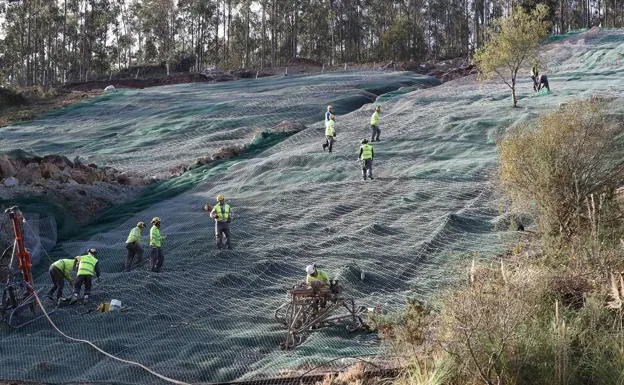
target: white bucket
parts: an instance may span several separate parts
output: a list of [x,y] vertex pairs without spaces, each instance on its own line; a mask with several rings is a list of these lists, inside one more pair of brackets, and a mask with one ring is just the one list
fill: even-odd
[[110,306],[110,311],[120,311],[121,307],[122,304],[120,300],[115,299],[111,299]]

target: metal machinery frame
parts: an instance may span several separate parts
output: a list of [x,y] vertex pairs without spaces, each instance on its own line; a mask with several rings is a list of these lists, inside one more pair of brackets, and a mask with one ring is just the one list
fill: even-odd
[[[17,321],[19,313],[28,308],[34,314],[37,308],[36,294],[34,287],[31,270],[32,265],[30,252],[25,248],[23,225],[25,219],[22,213],[16,205],[5,210],[5,214],[9,216],[13,226],[14,238],[14,242],[12,248],[11,258],[8,264],[8,274],[6,280],[3,284],[3,288],[2,301],[0,307],[0,321],[7,323],[10,327],[19,328],[28,324],[43,316],[43,314],[33,319],[20,323]],[[13,269],[15,257],[17,258],[19,271],[21,276],[15,277]],[[4,258],[6,253],[1,256]]]
[[274,315],[276,320],[288,328],[286,341],[280,343],[280,347],[284,350],[292,349],[304,342],[313,330],[342,323],[347,324],[347,331],[352,332],[369,328],[362,319],[362,315],[367,311],[365,307],[356,307],[354,299],[350,298],[344,298],[341,294],[341,289],[337,281],[331,281],[329,287],[307,286],[303,283],[296,285],[289,291],[290,301],[285,303],[276,309]]

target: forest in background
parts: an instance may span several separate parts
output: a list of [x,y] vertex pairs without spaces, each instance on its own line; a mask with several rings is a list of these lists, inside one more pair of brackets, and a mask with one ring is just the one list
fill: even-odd
[[[533,0],[328,0],[10,0],[2,5],[0,17],[0,85],[23,86],[63,84],[67,82],[83,82],[131,71],[134,66],[152,63],[166,67],[167,72],[203,71],[208,69],[271,68],[286,66],[291,63],[309,63],[332,65],[394,61],[426,61],[469,56],[484,43],[487,27],[495,18],[507,15],[517,4],[531,10],[538,3]],[[599,24],[603,27],[621,27],[624,23],[624,0],[546,0],[553,35]]]

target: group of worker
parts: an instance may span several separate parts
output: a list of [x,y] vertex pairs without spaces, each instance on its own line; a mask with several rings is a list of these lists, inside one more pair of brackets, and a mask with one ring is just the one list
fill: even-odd
[[[373,179],[373,165],[374,151],[373,147],[366,138],[361,140],[361,144],[358,159],[361,163],[362,169],[362,180]],[[333,110],[333,106],[329,105],[325,114],[325,141],[322,146],[324,152],[327,148],[331,154],[336,137],[335,122],[335,116]],[[370,120],[370,124],[372,133],[370,142],[380,141],[380,136],[381,132],[379,125],[381,107],[377,104]]]
[[546,89],[549,94],[550,90],[548,81],[547,76],[543,74],[539,74],[538,66],[534,65],[531,70],[531,78],[533,82],[533,89],[537,92],[544,88]]
[[[96,248],[90,248],[85,255],[77,256],[72,259],[59,259],[50,265],[49,272],[53,286],[49,291],[47,295],[50,300],[55,300],[59,302],[64,299],[68,300],[72,303],[78,300],[84,285],[84,291],[83,300],[88,300],[91,291],[94,275],[100,282],[101,276]],[[215,235],[216,245],[218,249],[225,247],[232,249],[230,236],[229,225],[232,219],[232,211],[230,205],[226,203],[224,195],[217,195],[217,205],[211,208],[210,216],[215,222]],[[142,232],[147,226],[141,220],[130,232],[125,243],[125,247],[127,251],[124,267],[124,273],[143,264]],[[149,233],[149,243],[150,251],[148,271],[160,273],[164,262],[164,255],[162,249],[163,241],[167,238],[160,233],[161,221],[160,217],[154,217],[151,222],[152,226]],[[64,281],[68,281],[72,288],[72,294],[70,298],[63,298]],[[77,269],[76,278],[71,277],[73,269]]]

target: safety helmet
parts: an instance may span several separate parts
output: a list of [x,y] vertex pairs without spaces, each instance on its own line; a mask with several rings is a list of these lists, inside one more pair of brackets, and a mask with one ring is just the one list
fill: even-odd
[[378,104],[375,109],[377,111],[381,111],[381,108]]
[[90,248],[89,250],[88,248],[88,253],[94,255],[98,254],[97,253],[97,250],[94,248]]
[[316,266],[313,264],[311,265],[306,266],[306,273],[311,275],[312,274],[316,271]]
[[327,110],[329,110],[333,109],[333,106],[332,105],[328,105],[327,108]]
[[162,222],[160,221],[162,220],[158,217],[154,217],[151,222],[153,224]]
[[146,227],[145,223],[141,221],[137,223],[137,227],[141,228],[141,229]]
[[224,195],[220,194],[218,196],[217,194],[216,200],[219,202],[226,200],[225,199]]
[[364,138],[364,139],[361,140],[361,144],[367,144],[368,142],[368,140]]

